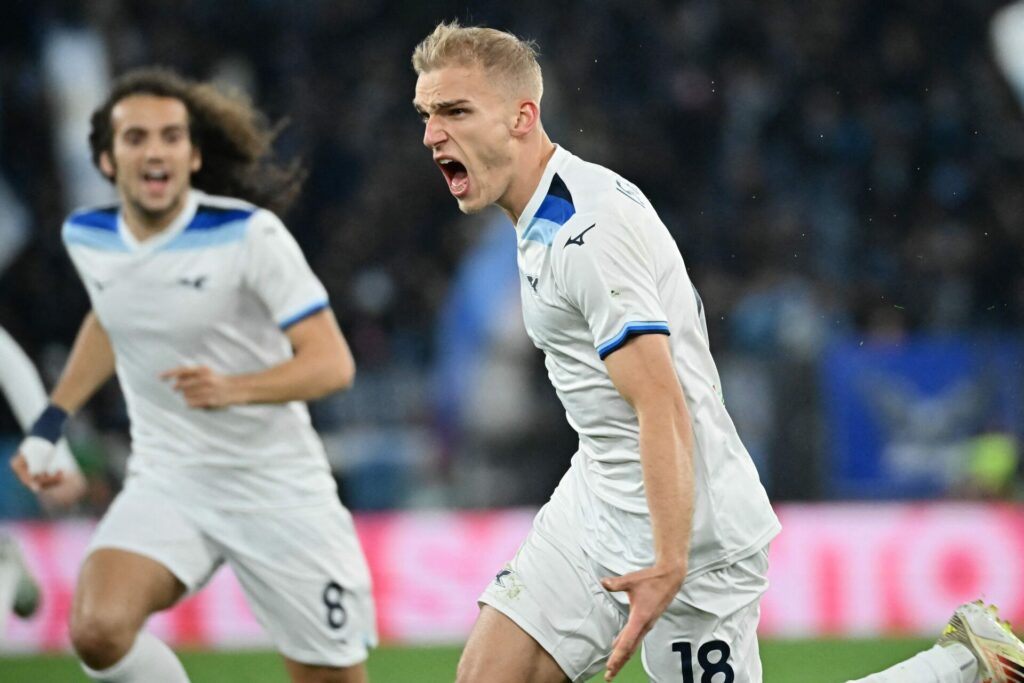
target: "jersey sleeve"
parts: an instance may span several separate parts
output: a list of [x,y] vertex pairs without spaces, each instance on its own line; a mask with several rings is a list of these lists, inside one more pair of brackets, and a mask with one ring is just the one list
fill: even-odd
[[244,266],[244,277],[246,285],[253,290],[268,308],[273,318],[280,328],[284,330],[315,313],[328,307],[328,297],[325,289],[310,267],[296,241],[277,216],[267,210],[261,210],[252,216],[246,236],[246,260]]
[[578,216],[582,220],[574,221],[561,231],[552,247],[555,280],[564,297],[583,314],[592,333],[596,350],[602,360],[624,344],[630,337],[643,334],[670,334],[667,318],[659,298],[653,261],[637,229],[616,219]]
[[108,252],[112,253],[126,251],[124,246],[116,230],[116,213],[113,213],[113,218],[107,222],[96,220],[91,224],[77,221],[74,214],[63,223],[61,231],[62,241],[67,255],[85,289],[91,303],[96,299],[99,279],[89,269],[96,269],[96,258],[89,258],[90,252],[97,253]]

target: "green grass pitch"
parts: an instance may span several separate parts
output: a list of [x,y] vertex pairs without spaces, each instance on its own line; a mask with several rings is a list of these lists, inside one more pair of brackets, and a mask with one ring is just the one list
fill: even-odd
[[[765,683],[839,683],[880,670],[930,646],[932,641],[905,639],[884,640],[839,640],[761,641]],[[416,648],[408,647],[382,647],[372,653],[368,666],[372,683],[451,683],[459,653],[459,647]],[[284,668],[276,654],[267,652],[195,652],[182,653],[183,661],[193,683],[288,683]],[[70,656],[0,656],[0,683],[86,683],[87,679]],[[640,683],[648,681],[636,657],[616,680],[621,683]]]

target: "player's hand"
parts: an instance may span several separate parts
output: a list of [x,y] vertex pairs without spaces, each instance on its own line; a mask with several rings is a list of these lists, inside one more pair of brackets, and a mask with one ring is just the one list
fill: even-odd
[[38,493],[45,490],[60,484],[63,480],[63,471],[51,472],[44,471],[34,475],[30,473],[28,462],[23,454],[19,450],[10,460],[10,466],[21,483],[34,492]]
[[666,568],[657,565],[617,577],[605,577],[601,582],[604,588],[611,592],[626,592],[630,606],[629,615],[626,625],[613,642],[613,649],[608,661],[604,678],[610,682],[622,669],[680,589],[686,573],[686,567]]
[[180,393],[190,408],[215,409],[230,406],[241,402],[234,387],[231,377],[222,375],[205,366],[194,366],[190,367],[178,367],[161,373],[160,378],[166,381],[173,381],[173,390]]
[[86,496],[89,486],[87,480],[78,468],[59,470],[62,476],[60,480],[39,492],[39,500],[45,510],[52,514],[60,514],[70,509]]

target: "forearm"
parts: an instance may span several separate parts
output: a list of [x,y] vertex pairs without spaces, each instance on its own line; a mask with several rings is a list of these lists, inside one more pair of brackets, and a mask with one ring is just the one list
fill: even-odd
[[[245,404],[263,404],[313,400],[351,385],[355,365],[350,361],[328,352],[312,352],[299,355],[283,363],[260,372],[228,376],[228,381],[234,396],[232,403]],[[351,371],[345,370],[349,365],[353,366]]]
[[644,483],[651,519],[656,563],[674,568],[685,568],[689,549],[694,504],[693,439],[691,426],[685,403],[680,406],[660,406],[638,414],[640,430],[640,452]]
[[303,401],[315,399],[351,385],[355,372],[354,360],[331,312],[325,310],[294,325],[286,333],[294,351],[292,358],[275,366],[254,373],[231,375],[224,375],[207,366],[183,366],[170,369],[160,374],[161,379],[174,382],[173,390],[180,393],[190,408],[214,409],[243,404],[273,404],[299,400]]
[[93,312],[89,311],[79,331],[61,377],[50,398],[51,402],[70,414],[76,413],[114,373],[115,365],[113,350],[108,336]]

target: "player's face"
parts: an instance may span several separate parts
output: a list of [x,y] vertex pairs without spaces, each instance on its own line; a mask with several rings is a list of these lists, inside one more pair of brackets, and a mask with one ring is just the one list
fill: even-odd
[[146,95],[133,95],[120,100],[114,107],[111,114],[113,137],[112,152],[102,154],[101,167],[113,179],[128,214],[152,226],[163,227],[171,221],[182,207],[191,184],[191,174],[200,168],[200,155],[190,140],[188,114],[184,103],[175,98]]
[[516,119],[516,105],[481,67],[450,66],[421,74],[417,81],[414,105],[425,124],[423,143],[429,148],[461,210],[466,213],[476,212],[494,203],[501,205],[513,178],[513,138],[510,131]]

